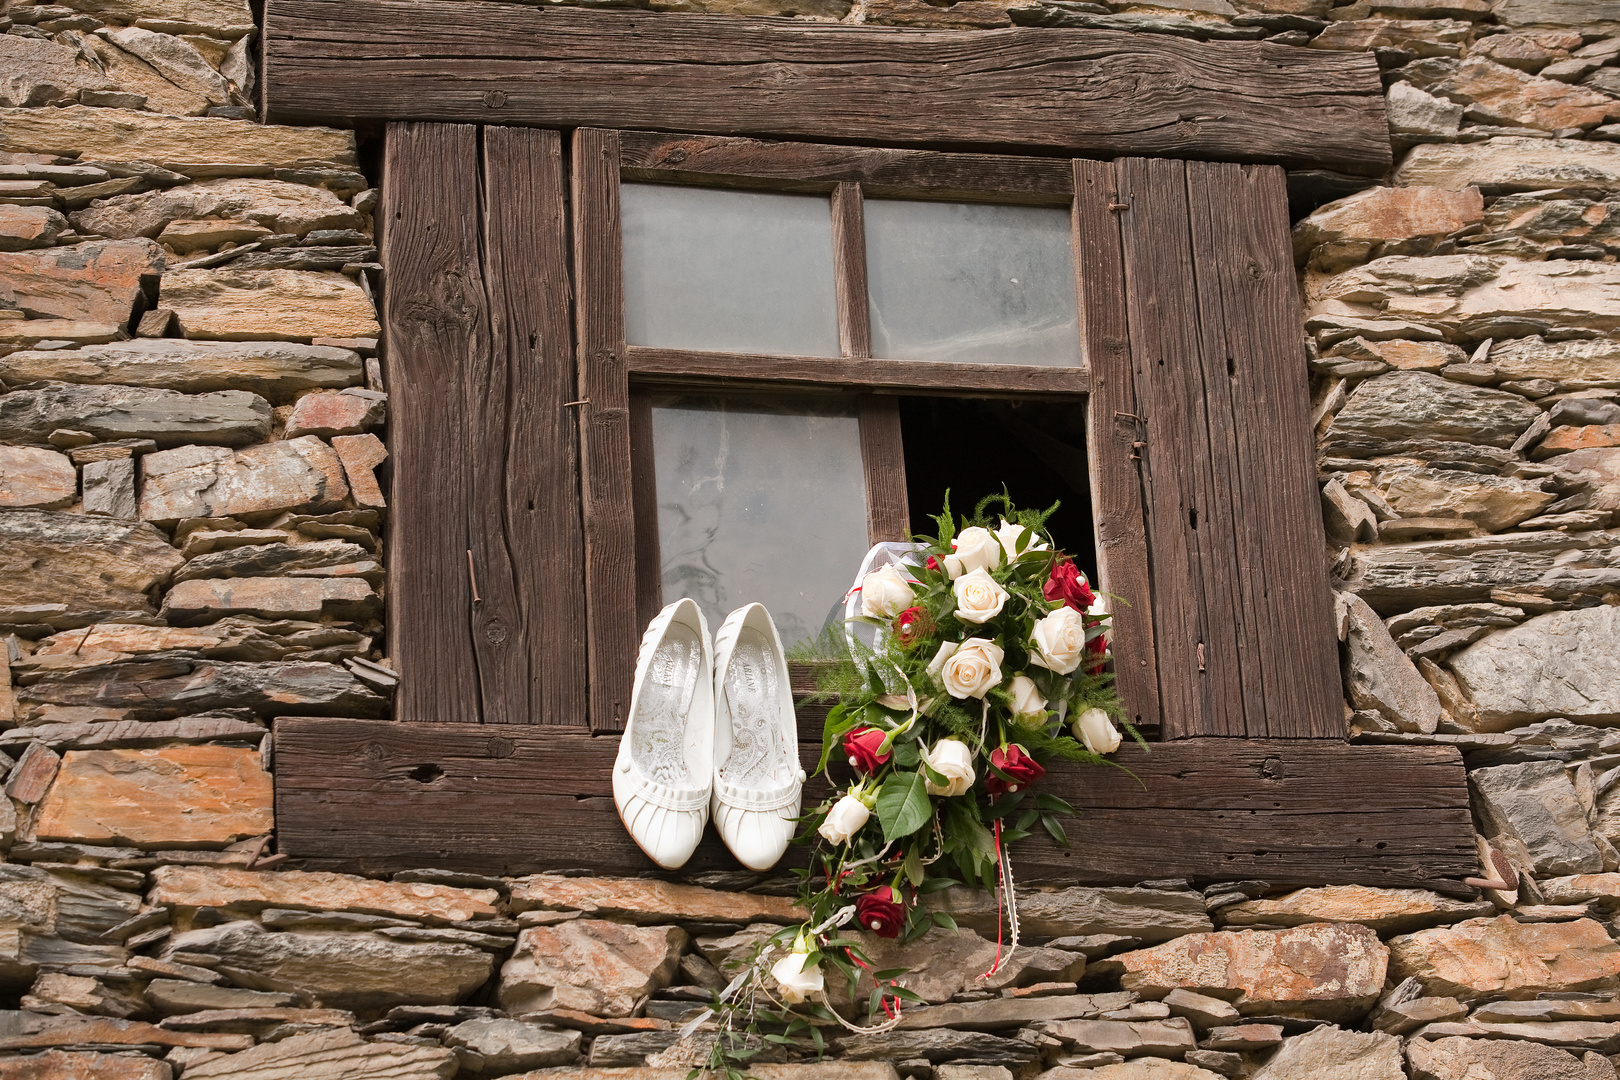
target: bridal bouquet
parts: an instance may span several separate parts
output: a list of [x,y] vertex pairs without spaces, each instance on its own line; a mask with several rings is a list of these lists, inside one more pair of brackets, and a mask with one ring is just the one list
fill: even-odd
[[[1043,527],[1051,512],[1020,511],[1002,494],[985,499],[959,523],[945,506],[936,536],[858,582],[859,622],[877,628],[870,648],[848,634],[819,686],[831,699],[817,773],[846,760],[852,776],[839,792],[805,814],[802,841],[814,846],[810,867],[802,870],[801,898],[810,919],[767,940],[717,1004],[717,1011],[743,1011],[752,1021],[765,1004],[806,1007],[811,1016],[862,1031],[884,1030],[898,1022],[902,1001],[917,999],[898,982],[905,970],[873,970],[863,947],[864,934],[910,942],[936,926],[955,928],[951,916],[924,903],[928,895],[959,884],[998,892],[1011,936],[1006,956],[1017,946],[1017,922],[1009,849],[1038,825],[1062,845],[1067,843],[1060,817],[1074,809],[1041,786],[1047,766],[1057,759],[1100,765],[1121,743],[1117,722],[1134,736],[1107,670],[1109,611],[1070,556],[1057,549]],[[863,970],[872,980],[865,1026],[858,1027],[827,1006],[826,978],[835,971],[855,986]],[[775,1014],[787,1026],[764,1038],[775,1042],[807,1027],[819,1046],[821,1038],[803,1012]],[[738,1074],[717,1043],[714,1068]],[[999,951],[989,977],[1006,961]]]

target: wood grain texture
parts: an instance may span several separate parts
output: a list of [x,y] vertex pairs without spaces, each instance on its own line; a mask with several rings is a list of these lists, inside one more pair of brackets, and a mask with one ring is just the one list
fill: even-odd
[[624,351],[626,367],[642,381],[724,378],[729,386],[756,383],[798,383],[824,386],[886,388],[932,395],[978,396],[1085,393],[1090,387],[1089,374],[1083,369],[1004,364],[972,364],[883,359],[794,357],[721,353],[628,345]]
[[483,130],[486,283],[489,294],[491,352],[468,371],[469,452],[472,456],[470,536],[483,602],[474,605],[472,625],[485,722],[585,725],[587,708],[584,569],[576,418],[566,404],[574,400],[575,378],[561,136],[536,129],[488,127]]
[[1112,642],[1117,686],[1126,708],[1138,725],[1157,725],[1160,721],[1158,674],[1154,643],[1153,600],[1148,562],[1139,449],[1141,427],[1132,377],[1118,203],[1119,187],[1112,162],[1073,161],[1076,283],[1079,291],[1083,353],[1092,378],[1092,392],[1088,401],[1087,440],[1101,588],[1124,602],[1113,601]]
[[778,143],[750,139],[621,131],[621,166],[627,179],[672,180],[710,184],[769,185],[783,190],[826,191],[841,183],[854,183],[875,196],[1060,205],[1067,203],[1073,191],[1070,165],[1064,159],[955,153],[806,143]]
[[419,119],[559,127],[585,126],[830,140],[928,148],[1017,149],[1099,156],[1130,154],[1267,162],[1378,175],[1392,162],[1381,84],[1373,57],[1256,43],[1200,43],[1164,36],[1097,30],[1016,28],[966,33],[623,11],[607,12],[435,0],[268,0],[265,23],[264,96],[269,119],[350,125],[358,119]]
[[1308,406],[1280,173],[1263,168],[1133,159],[1118,163],[1134,388],[1145,435],[1142,456],[1156,652],[1164,736],[1342,737],[1340,693],[1308,429]]
[[581,422],[581,486],[585,547],[585,585],[590,604],[587,627],[591,728],[600,731],[622,730],[628,708],[640,624],[636,596],[635,523],[631,497],[632,483],[628,369],[624,342],[617,134],[588,128],[575,133],[572,147],[576,306]]
[[[1282,169],[1194,162],[1187,166],[1206,373],[1205,384],[1213,431],[1217,410],[1226,410],[1222,425],[1230,434],[1231,525],[1240,557],[1238,602],[1247,622],[1249,650],[1242,655],[1245,686],[1251,690],[1245,733],[1252,736],[1342,738],[1346,735],[1330,591],[1324,564],[1325,540],[1313,459],[1314,443],[1309,422],[1309,391],[1296,278],[1290,254],[1286,184]],[[1264,727],[1255,721],[1254,697],[1261,698]]]
[[638,626],[647,626],[663,606],[660,539],[658,531],[657,487],[654,450],[651,401],[646,394],[632,392],[630,399],[630,424],[632,484],[631,493],[635,533],[635,567]]
[[859,431],[864,473],[869,543],[884,541],[907,541],[911,538],[901,425],[897,399],[891,396],[863,395],[858,402]]
[[831,200],[833,226],[835,291],[841,353],[844,358],[868,358],[872,355],[862,193],[859,184],[844,182],[835,187]]
[[463,377],[490,354],[488,315],[480,252],[480,186],[477,129],[466,125],[390,124],[386,137],[383,179],[385,217],[381,251],[387,264],[384,331],[390,384],[391,448],[395,476],[388,541],[390,580],[387,623],[390,655],[402,679],[395,701],[396,715],[404,720],[476,723],[481,719],[477,655],[470,630],[472,605],[467,556],[472,492],[467,451],[471,426]]
[[[1329,741],[1203,739],[1120,751],[1118,760],[1143,780],[1112,768],[1053,767],[1042,786],[1072,801],[1085,818],[1071,850],[1033,836],[1014,850],[1019,881],[1024,883],[1127,884],[1157,877],[1185,876],[1204,882],[1258,877],[1276,885],[1367,884],[1398,888],[1454,880],[1478,872],[1462,762],[1451,748],[1355,747]],[[278,849],[306,867],[374,871],[420,866],[509,874],[576,868],[607,874],[640,874],[654,869],[623,831],[611,801],[611,770],[618,740],[534,728],[288,718],[276,721]],[[737,866],[711,834],[685,869],[689,872]],[[806,800],[820,800],[830,789],[820,780],[807,787]],[[814,765],[815,744],[800,743],[806,767]]]

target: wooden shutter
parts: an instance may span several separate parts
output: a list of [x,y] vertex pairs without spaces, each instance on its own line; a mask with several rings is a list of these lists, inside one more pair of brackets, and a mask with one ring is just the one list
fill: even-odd
[[1282,171],[1277,167],[1129,158],[1112,164],[1077,162],[1077,215],[1086,298],[1087,343],[1097,386],[1091,412],[1101,540],[1113,592],[1147,598],[1117,615],[1121,690],[1144,720],[1158,716],[1163,737],[1219,736],[1342,738],[1345,732],[1308,409],[1308,386]]
[[391,393],[394,486],[389,538],[388,649],[401,675],[395,714],[402,721],[584,726],[586,713],[583,569],[576,420],[570,407],[575,388],[560,135],[547,130],[397,122],[388,128],[384,172],[384,224],[386,361]]

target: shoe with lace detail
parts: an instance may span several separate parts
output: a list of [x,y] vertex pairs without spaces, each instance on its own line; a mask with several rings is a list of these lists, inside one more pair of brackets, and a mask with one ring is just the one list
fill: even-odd
[[704,616],[692,599],[682,599],[666,606],[649,624],[640,646],[627,722],[613,771],[614,801],[622,822],[636,844],[660,867],[676,870],[687,862],[700,841],[707,821],[712,790],[714,733],[713,648]]
[[805,774],[798,760],[797,726],[783,646],[769,613],[757,602],[731,612],[716,635],[714,679],[715,729],[713,789],[711,813],[721,839],[745,867],[766,871],[781,859],[795,832]]

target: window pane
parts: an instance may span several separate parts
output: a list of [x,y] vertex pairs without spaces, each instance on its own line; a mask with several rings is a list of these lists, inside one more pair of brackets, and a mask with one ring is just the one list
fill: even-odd
[[767,606],[786,645],[817,635],[830,617],[841,622],[844,596],[867,548],[866,505],[858,420],[853,407],[813,399],[685,396],[653,398],[652,414],[663,603],[688,595],[700,604],[713,631],[730,611],[752,601]]
[[828,197],[626,183],[621,186],[625,331],[630,344],[701,350],[837,357],[840,353],[834,291],[832,220]]
[[864,203],[873,352],[884,358],[1058,366],[1079,363],[1078,321],[1069,211],[1060,208],[879,200]]

